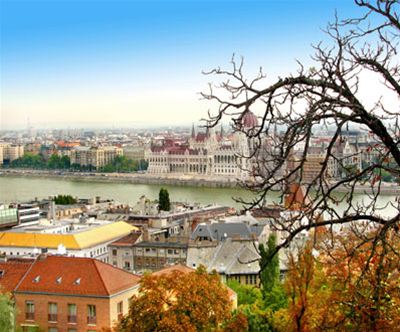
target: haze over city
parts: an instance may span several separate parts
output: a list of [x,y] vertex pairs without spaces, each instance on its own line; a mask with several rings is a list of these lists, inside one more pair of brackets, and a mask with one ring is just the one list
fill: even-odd
[[135,127],[169,125],[188,125],[205,117],[210,106],[200,99],[199,92],[206,90],[211,77],[206,77],[200,72],[220,66],[228,66],[233,53],[245,57],[246,67],[251,75],[262,65],[272,79],[296,70],[295,58],[309,64],[309,56],[312,52],[311,44],[327,38],[321,30],[333,18],[335,10],[343,17],[354,15],[355,9],[351,2],[339,1],[174,1],[72,1],[1,1],[1,106],[0,129],[13,129],[26,128],[28,123],[36,128],[111,127]]

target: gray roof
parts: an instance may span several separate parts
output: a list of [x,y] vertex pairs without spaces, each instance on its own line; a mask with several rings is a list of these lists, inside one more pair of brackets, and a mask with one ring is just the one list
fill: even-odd
[[247,224],[243,223],[235,223],[222,223],[202,224],[198,224],[191,237],[193,241],[194,240],[200,237],[205,237],[220,241],[229,238],[233,238],[252,239],[254,234],[259,236],[259,231],[257,227],[253,231]]
[[193,266],[205,265],[210,272],[214,270],[221,274],[231,275],[240,274],[257,274],[259,271],[259,264],[258,260],[260,257],[256,249],[256,244],[252,241],[240,241],[229,239],[220,243],[215,247],[206,248],[190,247],[188,254],[188,264],[195,265]]

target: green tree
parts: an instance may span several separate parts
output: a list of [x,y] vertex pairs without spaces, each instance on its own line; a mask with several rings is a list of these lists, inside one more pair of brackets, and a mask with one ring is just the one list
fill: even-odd
[[73,196],[69,195],[57,195],[54,199],[55,204],[60,205],[65,205],[76,204],[77,202],[77,201]]
[[10,295],[5,293],[0,293],[0,331],[15,331],[15,323],[16,311],[13,300],[12,300]]
[[163,188],[161,188],[159,194],[159,210],[166,211],[170,211],[170,202],[169,193],[167,189]]
[[[261,289],[265,307],[272,311],[275,311],[287,306],[287,297],[280,281],[280,276],[279,255],[274,255],[277,244],[276,234],[271,234],[268,239],[267,244],[267,249],[265,249],[263,244],[259,244],[259,251],[261,258],[259,263],[261,271],[260,273]],[[265,269],[261,269],[264,265]]]
[[259,244],[259,252],[261,257],[260,262],[260,267],[266,266],[267,267],[260,272],[261,285],[264,298],[265,294],[271,292],[274,287],[279,283],[280,270],[279,265],[279,256],[275,255],[271,260],[270,258],[274,253],[276,249],[276,234],[271,234],[268,239],[267,244],[267,248],[266,250],[263,244]]
[[57,169],[60,168],[61,160],[61,158],[56,154],[52,154],[48,160],[47,163],[47,168],[53,169]]

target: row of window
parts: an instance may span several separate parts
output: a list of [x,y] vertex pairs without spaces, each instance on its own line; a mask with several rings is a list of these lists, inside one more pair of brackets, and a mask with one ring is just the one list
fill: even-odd
[[[186,254],[187,249],[167,249],[167,253],[170,255],[177,255],[182,254],[180,253]],[[144,249],[145,253],[157,253],[157,249],[155,248],[146,248]],[[142,248],[136,248],[135,251],[136,254],[141,254],[143,253]],[[165,253],[165,249],[158,249],[158,254],[164,255]],[[115,256],[117,256],[117,249],[113,249],[112,251],[112,255]],[[129,256],[132,255],[132,252],[126,251],[124,253],[125,256]]]
[[[48,322],[58,322],[58,304],[53,302],[48,302]],[[31,321],[35,320],[35,305],[34,301],[25,301],[25,319]],[[67,304],[67,319],[68,323],[77,323],[77,304]],[[87,305],[87,324],[96,324],[96,305]]]

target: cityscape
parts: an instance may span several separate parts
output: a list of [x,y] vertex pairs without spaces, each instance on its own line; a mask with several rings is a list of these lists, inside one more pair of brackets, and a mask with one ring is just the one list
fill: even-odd
[[400,65],[396,57],[400,35],[400,3],[396,0],[358,0],[354,2],[276,1],[84,1],[26,2],[1,1],[1,65],[0,172],[0,332],[29,331],[69,332],[226,331],[400,331],[400,240],[398,231],[400,223]]

